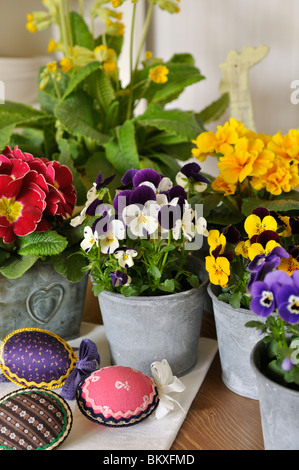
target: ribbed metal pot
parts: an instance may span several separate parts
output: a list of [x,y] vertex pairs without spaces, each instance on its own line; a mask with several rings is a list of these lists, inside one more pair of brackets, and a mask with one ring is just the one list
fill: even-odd
[[112,364],[132,367],[150,376],[150,366],[152,362],[166,359],[170,365],[175,376],[183,376],[195,366],[198,356],[198,345],[201,327],[203,311],[203,297],[206,291],[206,282],[198,288],[189,290],[181,293],[158,296],[125,297],[120,294],[104,291],[99,296],[99,303],[108,343],[110,350]]

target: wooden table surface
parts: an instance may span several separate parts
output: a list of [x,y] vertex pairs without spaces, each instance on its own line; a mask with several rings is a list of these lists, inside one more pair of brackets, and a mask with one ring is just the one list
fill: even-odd
[[[180,429],[171,449],[176,451],[183,450],[260,450],[264,449],[258,401],[239,396],[227,388],[222,381],[219,354],[218,352],[191,406],[184,422]],[[100,313],[97,299],[88,293],[85,305],[83,320],[101,324]],[[201,334],[203,337],[216,338],[216,333],[213,315],[204,312]]]

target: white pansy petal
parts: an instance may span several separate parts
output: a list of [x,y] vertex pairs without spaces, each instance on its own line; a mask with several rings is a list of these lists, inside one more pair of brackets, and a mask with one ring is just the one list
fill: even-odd
[[208,185],[206,184],[208,183],[199,182],[193,185],[195,191],[200,192],[204,192]]
[[109,225],[109,231],[115,235],[118,239],[124,239],[125,237],[125,228],[123,222],[117,219],[114,220],[113,219]]
[[188,178],[182,172],[178,172],[176,176],[176,183],[184,188],[188,185]]
[[158,186],[158,192],[167,191],[173,187],[173,184],[170,178],[168,177],[163,177]]
[[141,211],[141,210],[138,205],[134,204],[132,204],[125,207],[122,213],[122,218],[125,224],[128,225],[137,217],[140,215]]
[[186,223],[188,224],[183,224],[182,227],[183,232],[186,238],[190,241],[194,238],[195,232],[195,227],[193,223]]
[[168,199],[166,195],[164,194],[157,194],[157,198],[156,199],[157,203],[160,207],[161,208],[163,206],[168,204]]
[[101,238],[100,244],[101,246],[101,252],[105,254],[111,254],[119,247],[119,243],[117,238],[112,234],[108,234],[105,238]]
[[146,181],[143,182],[138,185],[141,186],[142,186],[142,185],[150,187],[155,193],[157,188],[152,182]]

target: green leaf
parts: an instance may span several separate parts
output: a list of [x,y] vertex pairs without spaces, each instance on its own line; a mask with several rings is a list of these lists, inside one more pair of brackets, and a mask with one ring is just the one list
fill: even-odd
[[212,103],[199,113],[195,115],[205,124],[218,120],[224,113],[228,107],[230,102],[229,93],[224,93],[220,98]]
[[287,195],[289,193],[284,193],[285,198],[278,198],[271,200],[267,200],[256,198],[247,198],[243,200],[242,207],[242,211],[245,216],[251,215],[253,209],[257,207],[264,207],[271,211],[282,212],[286,212],[294,210],[295,211],[299,211],[299,200],[291,198],[291,196],[288,200]]
[[151,102],[144,114],[138,117],[137,121],[140,125],[153,127],[185,139],[187,142],[197,137],[201,130],[193,114],[191,113],[179,110],[165,110],[159,105]]
[[40,257],[36,256],[26,256],[24,257],[16,257],[10,258],[8,263],[0,268],[0,273],[4,276],[10,279],[16,279],[20,277],[29,269],[33,266],[38,259]]
[[190,276],[187,279],[188,283],[194,288],[200,287],[199,286],[199,279],[197,275],[194,274]]
[[157,278],[161,278],[161,273],[159,269],[155,265],[151,265],[147,270],[149,274],[150,274],[154,277]]
[[135,127],[132,121],[126,121],[123,125],[116,128],[116,138],[112,141],[105,144],[106,156],[108,160],[118,171],[123,172],[131,168],[139,169],[140,165],[139,160],[139,155],[137,149],[135,137]]
[[163,104],[163,105],[178,98],[178,97],[185,89],[185,88],[198,82],[204,79],[197,68],[192,65],[185,62],[180,63],[170,61],[165,64],[169,71],[167,82],[161,86],[160,84],[151,84],[149,91],[146,95],[146,98],[150,101]]
[[110,105],[115,98],[115,93],[110,81],[105,72],[99,67],[89,78],[88,82],[90,87],[90,91],[91,95],[95,98],[97,102],[104,114],[108,111]]
[[236,292],[232,294],[231,295],[229,301],[230,304],[232,308],[240,308],[241,299],[242,297],[242,293],[240,292]]
[[68,167],[72,173],[73,177],[73,183],[76,189],[77,193],[77,205],[83,205],[86,200],[86,189],[83,183],[80,175],[74,166],[73,161],[71,157],[71,150],[69,141],[65,139],[59,139],[57,143],[59,147],[60,153],[57,157],[57,160],[62,164]]
[[165,282],[159,285],[159,289],[161,289],[163,291],[170,292],[174,292],[175,288],[175,283],[173,279],[166,279]]
[[103,144],[109,140],[109,137],[97,131],[93,111],[93,102],[84,92],[78,91],[77,93],[73,93],[67,98],[56,106],[55,111],[56,116],[61,122],[69,133],[78,137],[87,137],[99,144]]
[[10,125],[3,127],[0,130],[0,153],[10,142],[11,137],[15,128],[15,124],[10,124]]
[[94,61],[81,68],[81,69],[74,74],[73,74],[71,79],[65,92],[62,99],[66,99],[71,93],[75,91],[78,86],[82,84],[87,78],[88,77],[97,70],[98,70],[100,66],[100,62],[96,61]]
[[78,252],[78,248],[76,246],[74,247],[68,248],[60,254],[51,257],[51,262],[57,272],[72,282],[78,282],[83,278],[84,274],[84,269],[86,266],[86,258],[82,254]]
[[73,11],[69,13],[72,34],[73,44],[77,45],[93,50],[94,48],[94,40],[92,35],[88,28],[88,27],[81,15]]
[[65,249],[68,244],[66,238],[58,234],[57,232],[51,230],[46,232],[34,232],[30,234],[20,238],[20,245],[19,254],[23,256],[28,256],[32,255],[39,256],[50,256],[54,255],[59,254]]

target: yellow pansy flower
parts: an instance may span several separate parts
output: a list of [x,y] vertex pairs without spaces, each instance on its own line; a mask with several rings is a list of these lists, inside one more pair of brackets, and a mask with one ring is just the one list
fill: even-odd
[[207,240],[210,247],[210,253],[216,248],[221,245],[222,246],[221,253],[220,251],[221,255],[224,251],[226,244],[226,237],[217,230],[210,230],[209,233]]
[[205,265],[206,269],[209,274],[209,278],[211,283],[215,285],[219,285],[224,288],[228,283],[229,278],[230,274],[230,264],[227,258],[223,257],[219,257],[215,258],[214,256],[209,256],[204,260],[206,261]]
[[246,219],[244,224],[244,228],[249,237],[250,238],[261,233],[266,230],[277,231],[277,223],[274,217],[268,215],[266,216],[261,220],[261,218],[255,214],[250,214]]
[[294,257],[290,256],[286,260],[285,258],[281,259],[281,262],[279,266],[278,265],[278,269],[287,272],[291,277],[292,273],[296,270],[299,270],[299,262]]
[[265,254],[263,255],[267,255],[276,247],[281,245],[274,240],[271,240],[267,242],[266,247],[264,247],[259,243],[253,243],[248,249],[248,256],[250,260],[252,260],[258,255]]
[[167,75],[169,74],[169,70],[168,69],[165,65],[158,65],[150,70],[149,75],[150,81],[151,79],[154,83],[161,84],[165,83],[169,80],[168,79]]
[[247,241],[241,241],[236,245],[235,249],[235,253],[236,255],[240,255],[247,259],[249,258],[249,256],[248,252],[251,245],[250,240],[245,240]]

